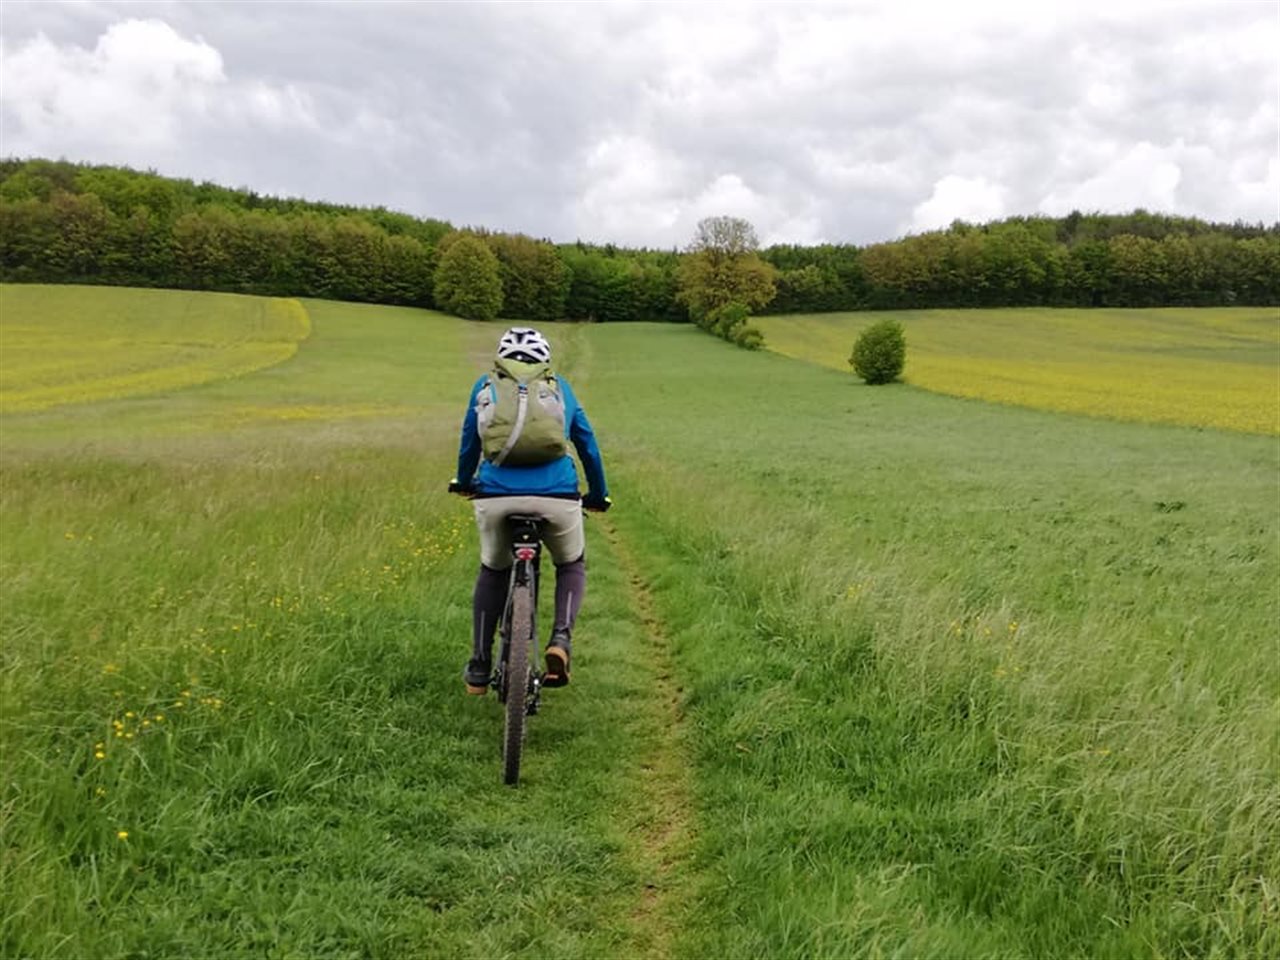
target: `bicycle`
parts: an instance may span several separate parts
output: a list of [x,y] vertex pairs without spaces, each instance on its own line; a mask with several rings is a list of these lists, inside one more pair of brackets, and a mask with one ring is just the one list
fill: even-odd
[[[504,519],[512,546],[512,564],[505,607],[499,630],[499,656],[489,681],[504,709],[502,748],[505,784],[514,785],[518,782],[528,717],[537,713],[546,674],[537,668],[537,604],[544,517],[536,514],[511,514]],[[583,506],[586,511],[603,513],[613,505],[609,497],[592,499],[583,497]],[[469,497],[474,495],[472,488],[455,480],[449,483],[449,492]]]
[[504,708],[504,725],[502,745],[505,784],[514,785],[518,782],[527,718],[538,712],[544,674],[536,668],[538,638],[536,620],[541,548],[541,524],[544,518],[534,515],[510,515],[506,521],[511,538],[513,559],[506,606],[499,632],[500,653],[490,682]]

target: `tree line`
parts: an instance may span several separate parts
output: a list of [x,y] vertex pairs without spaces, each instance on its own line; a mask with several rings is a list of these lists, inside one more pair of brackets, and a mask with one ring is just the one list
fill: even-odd
[[1122,215],[1072,213],[1064,218],[1016,217],[982,226],[956,221],[950,228],[859,248],[840,246],[774,246],[760,255],[779,269],[778,293],[768,309],[776,313],[868,309],[1031,306],[1106,307],[1269,305],[1280,303],[1280,225],[1212,224],[1195,219],[1138,212]]
[[[438,307],[464,315],[619,322],[635,320],[689,321],[703,318],[724,299],[714,291],[728,276],[702,236],[685,251],[622,248],[610,244],[562,243],[481,229],[457,229],[449,222],[380,209],[307,202],[116,167],[11,159],[0,161],[0,281],[169,287]],[[1024,217],[979,226],[957,222],[947,229],[874,245],[778,245],[751,252],[746,299],[755,313],[941,307],[1280,304],[1280,225],[1218,224],[1139,211],[1123,215],[1073,213],[1066,218]],[[699,282],[714,289],[710,300],[698,293]]]

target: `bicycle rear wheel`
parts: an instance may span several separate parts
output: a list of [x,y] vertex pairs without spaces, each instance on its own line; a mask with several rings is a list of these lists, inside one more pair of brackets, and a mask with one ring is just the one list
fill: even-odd
[[510,640],[507,665],[504,674],[506,687],[504,732],[503,739],[504,782],[512,786],[518,782],[527,718],[527,698],[530,685],[530,653],[534,637],[534,591],[531,583],[515,587],[512,599]]

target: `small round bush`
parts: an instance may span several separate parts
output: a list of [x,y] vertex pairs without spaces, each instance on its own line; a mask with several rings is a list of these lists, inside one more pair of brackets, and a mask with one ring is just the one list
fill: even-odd
[[745,324],[750,315],[748,308],[743,304],[736,302],[731,302],[711,310],[706,316],[706,327],[715,334],[727,340],[732,340],[735,330]]
[[764,334],[757,326],[750,324],[744,324],[734,330],[733,337],[733,342],[746,350],[758,350],[764,347]]
[[873,324],[863,331],[856,341],[849,362],[857,373],[869,386],[893,382],[900,376],[904,367],[906,347],[903,329],[899,322],[886,319]]

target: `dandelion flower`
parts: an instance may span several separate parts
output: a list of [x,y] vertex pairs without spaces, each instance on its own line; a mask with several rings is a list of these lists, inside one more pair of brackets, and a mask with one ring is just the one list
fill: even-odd
[[99,760],[105,759],[106,755],[103,750],[99,749],[94,754],[95,758]]
[[119,830],[117,834],[118,839],[123,841],[127,840],[129,836],[129,832],[125,830]]

